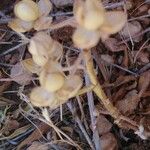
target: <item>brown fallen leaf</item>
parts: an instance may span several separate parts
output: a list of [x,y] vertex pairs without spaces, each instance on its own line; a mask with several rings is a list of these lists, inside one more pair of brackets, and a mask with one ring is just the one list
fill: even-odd
[[14,65],[11,69],[10,77],[13,78],[11,79],[21,85],[27,85],[31,82],[32,78],[32,73],[31,73],[26,70],[25,69],[21,63],[18,63]]
[[138,92],[135,90],[131,90],[133,91],[128,92],[125,97],[125,98],[121,100],[116,103],[116,107],[119,109],[122,114],[128,115],[133,113],[133,112],[136,108],[137,107],[140,100],[140,98],[138,96]]
[[19,123],[17,120],[13,120],[9,118],[6,118],[5,125],[1,130],[1,134],[9,134],[9,132],[13,130],[18,128],[20,124]]
[[105,115],[99,115],[97,119],[97,125],[96,123],[98,130],[99,134],[103,135],[104,134],[110,131],[111,127],[112,127],[112,123],[109,122],[104,116]]
[[[8,88],[11,83],[12,82],[1,82],[0,85],[0,95],[1,95],[3,91],[4,91]],[[3,78],[3,74],[0,69],[0,79]]]
[[114,62],[114,61],[113,57],[107,54],[102,54],[101,57],[101,59],[110,64],[113,64]]
[[48,145],[43,143],[43,144],[37,141],[36,141],[32,143],[31,146],[28,147],[27,150],[48,150]]
[[107,48],[109,48],[107,49],[113,52],[115,52],[124,51],[126,48],[126,46],[122,44],[123,45],[116,45],[118,44],[118,40],[114,38],[109,38],[103,42],[106,47]]
[[118,148],[117,140],[116,139],[113,134],[109,132],[110,133],[107,133],[101,136],[100,139],[101,146],[102,150],[117,150]]
[[147,89],[150,83],[150,71],[146,71],[148,72],[144,72],[140,77],[138,85],[139,93],[139,97],[143,96],[142,95]]
[[[48,125],[42,122],[42,124],[41,122],[38,126],[37,125],[38,129],[35,129],[32,133],[31,135],[30,135],[23,141],[17,146],[17,150],[21,150],[21,148],[28,144],[30,144],[34,141],[39,140],[42,136],[42,134],[45,134],[50,128]],[[40,129],[41,133],[39,131]]]
[[122,30],[121,35],[125,38],[129,38],[130,36],[135,38],[132,39],[134,40],[132,41],[139,42],[142,38],[142,36],[135,37],[135,35],[139,34],[142,30],[142,28],[141,24],[137,21],[131,21],[133,22],[128,22]]
[[113,83],[115,87],[117,87],[127,83],[131,81],[137,80],[136,79],[134,76],[130,75],[127,76],[119,76],[115,82]]
[[136,56],[135,59],[136,60],[141,63],[145,63],[146,64],[150,62],[149,57],[150,56],[148,52],[144,51],[140,51],[140,54],[138,50],[137,50],[132,52],[133,56]]

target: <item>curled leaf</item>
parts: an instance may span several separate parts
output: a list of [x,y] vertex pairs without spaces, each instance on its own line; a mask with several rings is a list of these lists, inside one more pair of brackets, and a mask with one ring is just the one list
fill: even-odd
[[50,1],[51,0],[41,0],[38,2],[39,12],[40,16],[47,16],[49,14],[52,9],[52,5]]
[[14,81],[21,85],[27,85],[31,82],[32,76],[32,74],[25,69],[20,62],[16,64],[11,68],[11,72],[10,76],[13,80]]
[[84,49],[87,48],[91,48],[97,45],[98,41],[99,41],[100,35],[98,32],[94,31],[90,31],[83,28],[78,27],[74,33],[73,36],[73,41],[77,47]]
[[125,25],[121,33],[121,35],[125,38],[129,38],[130,36],[134,38],[133,39],[133,41],[138,42],[142,39],[143,36],[134,37],[135,36],[141,32],[142,31],[142,27],[140,23],[137,21],[132,21],[134,22],[130,22]]
[[100,115],[99,115],[96,122],[98,123],[96,124],[99,134],[102,135],[109,132],[110,131],[112,127],[112,123],[108,121],[105,117],[106,116]]
[[101,136],[100,139],[101,146],[102,150],[117,150],[118,149],[118,145],[117,141],[115,137],[112,133],[108,132],[110,133],[107,133]]
[[114,34],[121,30],[124,26],[127,21],[127,14],[125,12],[119,11],[109,11],[105,13],[105,17],[106,17],[104,22],[100,29],[101,31],[106,33],[109,34]]
[[72,97],[74,97],[82,86],[82,78],[81,80],[80,76],[76,75],[70,75],[66,80],[62,88],[58,91],[57,90],[57,95],[58,99],[66,100]]
[[30,31],[33,27],[34,22],[27,22],[17,18],[15,19],[14,19],[10,22],[8,24],[9,27],[13,30],[17,32],[25,32]]

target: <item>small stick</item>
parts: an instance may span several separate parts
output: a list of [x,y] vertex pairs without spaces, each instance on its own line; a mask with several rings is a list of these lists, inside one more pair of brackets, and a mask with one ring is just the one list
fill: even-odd
[[67,105],[73,116],[74,116],[75,120],[77,123],[79,127],[86,139],[92,150],[94,150],[94,147],[92,142],[84,127],[82,124],[82,123],[77,114],[76,111],[75,106],[74,108],[71,102],[68,102]]
[[[93,140],[95,145],[95,149],[97,150],[101,150],[100,140],[98,131],[96,127],[96,117],[94,116],[94,112],[95,108],[94,103],[93,93],[91,92],[89,92],[87,93],[88,103],[90,113],[91,121],[93,136]],[[86,73],[85,78],[86,85],[88,85],[90,82],[88,77]]]
[[80,110],[81,114],[81,119],[84,123],[85,129],[86,127],[87,133],[89,130],[89,128],[86,118],[83,108],[81,101],[81,100],[80,96],[76,96],[76,100],[77,99]]

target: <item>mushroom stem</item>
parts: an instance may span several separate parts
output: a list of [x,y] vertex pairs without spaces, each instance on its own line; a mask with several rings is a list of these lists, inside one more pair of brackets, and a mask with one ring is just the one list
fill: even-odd
[[98,81],[96,74],[95,74],[93,62],[91,52],[90,50],[85,49],[83,50],[84,62],[85,60],[87,74],[88,74],[92,84],[96,87],[93,88],[93,91],[99,98],[103,103],[105,107],[109,112],[112,117],[116,120],[115,123],[124,128],[128,128],[129,127],[135,131],[137,131],[139,127],[139,125],[137,125],[137,123],[122,115],[116,107],[114,106],[113,105],[109,99],[106,95],[103,89],[102,88],[102,87]]

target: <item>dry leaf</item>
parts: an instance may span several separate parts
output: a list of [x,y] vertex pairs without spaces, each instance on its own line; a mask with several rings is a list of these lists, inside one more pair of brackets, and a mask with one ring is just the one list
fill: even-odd
[[99,134],[103,135],[104,134],[110,131],[111,127],[112,127],[112,123],[109,122],[103,115],[99,115],[96,122],[97,122],[97,127]]
[[[8,88],[11,83],[12,82],[1,82],[0,85],[0,95],[2,95],[3,91],[4,91]],[[0,69],[0,79],[3,78],[3,74]]]
[[105,17],[106,17],[104,22],[102,26],[100,27],[100,31],[107,33],[108,35],[110,34],[114,34],[120,31],[124,26],[127,21],[127,14],[125,12],[119,11],[109,11],[105,13]]
[[113,52],[115,52],[124,51],[126,48],[126,46],[122,44],[123,45],[116,45],[118,44],[118,40],[114,38],[109,38],[104,41],[102,42],[105,44],[106,48],[109,48],[107,49]]
[[[42,122],[38,125],[37,124],[37,128],[33,131],[31,135],[30,135],[17,146],[17,150],[21,150],[23,146],[28,145],[26,144],[31,144],[33,141],[40,140],[43,134],[47,133],[50,128],[50,126]],[[40,129],[40,133],[39,131]],[[40,150],[42,150],[41,148]]]
[[122,86],[120,85],[125,84],[132,81],[135,81],[136,79],[134,76],[130,75],[126,76],[119,76],[115,82],[113,83],[115,87]]
[[36,19],[34,26],[34,29],[38,31],[43,30],[50,28],[50,26],[52,22],[52,17],[49,17],[44,16],[40,17],[37,21]]
[[116,106],[120,111],[122,114],[128,115],[133,113],[133,112],[136,108],[137,107],[140,100],[140,98],[139,98],[136,90],[131,90],[133,91],[128,92],[123,100],[118,101],[116,105]]
[[76,46],[83,49],[87,48],[91,48],[95,46],[95,44],[96,46],[99,40],[100,36],[100,34],[98,32],[94,31],[90,31],[80,27],[78,27],[73,35],[73,41]]
[[1,131],[3,135],[4,134],[7,132],[7,133],[14,130],[14,129],[18,129],[20,124],[19,123],[18,121],[10,119],[11,118],[6,118],[5,122],[5,126],[3,127]]
[[142,37],[143,36],[133,37],[135,36],[141,32],[142,28],[141,24],[137,21],[132,21],[134,22],[130,22],[126,24],[121,33],[121,35],[125,37],[125,38],[129,38],[130,36],[135,38],[132,39],[136,42],[137,42],[141,41]]
[[[135,55],[135,60],[137,60],[143,63],[147,63],[146,64],[150,62],[149,55],[149,53],[144,51],[140,51],[140,54],[139,51],[133,51],[132,55],[133,54],[134,57]],[[138,52],[138,56],[137,54]]]
[[14,80],[12,81],[14,81],[21,85],[28,85],[31,81],[32,77],[32,73],[31,73],[24,69],[24,68],[21,63],[18,63],[14,65],[11,69],[10,77]]
[[35,64],[32,58],[27,58],[29,59],[22,60],[21,63],[22,63],[24,68],[28,70],[29,72],[39,74],[41,70],[41,66],[40,68],[37,64]]
[[80,76],[76,75],[70,75],[66,80],[62,88],[58,91],[57,92],[57,96],[59,99],[66,100],[72,97],[74,97],[82,86],[82,78],[81,80]]
[[110,64],[113,64],[114,62],[114,61],[113,57],[107,54],[102,54],[101,57],[101,59]]
[[138,83],[139,97],[141,97],[143,93],[147,90],[149,85],[150,85],[150,71],[146,71],[148,72],[145,72],[141,75]]
[[47,16],[50,12],[52,9],[52,5],[50,1],[51,0],[41,0],[38,2],[39,12],[39,16]]
[[34,24],[34,22],[27,22],[17,18],[15,19],[14,19],[10,22],[8,24],[9,27],[13,30],[17,32],[26,32],[32,29]]
[[32,143],[31,146],[28,147],[27,150],[48,150],[49,148],[48,149],[48,144],[41,143],[37,141],[36,141]]
[[102,150],[117,150],[118,148],[117,140],[116,139],[112,133],[107,133],[105,134],[100,137],[100,141]]

